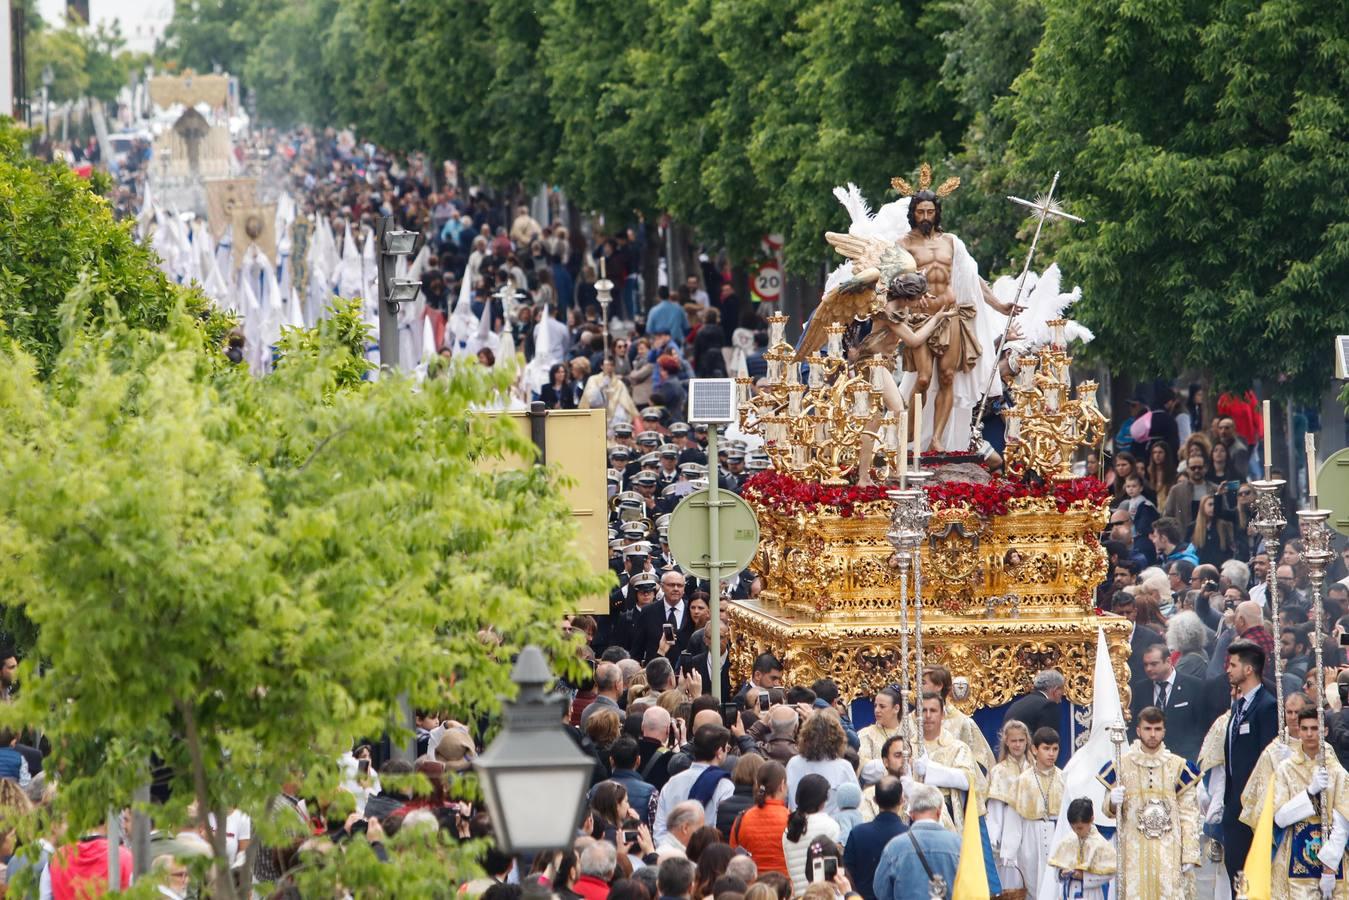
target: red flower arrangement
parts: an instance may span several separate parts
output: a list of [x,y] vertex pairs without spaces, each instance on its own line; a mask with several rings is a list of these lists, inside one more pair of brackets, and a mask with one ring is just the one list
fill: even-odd
[[814,511],[822,506],[833,510],[843,517],[861,516],[858,505],[886,499],[888,488],[884,486],[826,485],[818,482],[798,480],[790,475],[766,469],[749,478],[742,487],[742,495],[783,514],[793,514],[799,510]]
[[[928,498],[933,505],[966,506],[985,517],[1007,514],[1010,501],[1018,499],[1052,497],[1061,513],[1082,500],[1097,505],[1109,495],[1109,488],[1095,478],[1082,478],[1064,482],[1046,482],[1028,483],[994,475],[990,483],[946,482],[927,486]],[[783,473],[764,471],[753,476],[744,483],[742,495],[783,514],[827,508],[844,517],[861,516],[863,512],[862,505],[888,498],[886,486],[829,486],[816,482],[802,481]]]

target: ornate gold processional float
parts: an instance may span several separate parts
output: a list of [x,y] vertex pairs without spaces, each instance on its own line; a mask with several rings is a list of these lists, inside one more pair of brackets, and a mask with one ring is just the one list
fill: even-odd
[[[742,431],[762,438],[774,468],[750,478],[742,495],[756,509],[762,536],[753,568],[764,579],[758,598],[731,603],[733,668],[747,678],[756,654],[771,650],[796,685],[831,677],[846,698],[869,696],[888,685],[917,689],[923,664],[941,663],[956,677],[953,704],[965,712],[1001,705],[1028,691],[1035,672],[1054,667],[1066,676],[1068,698],[1075,704],[1091,705],[1097,626],[1104,626],[1119,684],[1126,685],[1129,622],[1097,615],[1093,591],[1108,573],[1100,542],[1109,493],[1098,480],[1072,476],[1072,455],[1099,448],[1107,422],[1094,401],[1097,385],[1071,385],[1065,321],[1046,318],[1038,340],[991,313],[995,346],[968,347],[984,298],[960,295],[963,244],[939,229],[921,229],[923,206],[942,195],[927,190],[931,171],[924,166],[917,191],[871,215],[853,188],[838,192],[854,217],[850,233],[826,238],[850,259],[833,277],[798,349],[784,339],[787,316],[770,317],[766,378],[738,378]],[[924,351],[932,367],[964,339],[964,354],[985,353],[992,376],[984,395],[1009,397],[1001,414],[1006,423],[1005,472],[995,476],[980,464],[980,454],[940,452],[962,437],[956,424],[941,430],[932,415],[942,409],[941,391],[960,386],[937,376],[921,379]],[[925,250],[949,237],[955,258],[922,266]],[[1061,212],[1050,198],[1031,205],[1042,222]],[[1024,271],[1008,306],[1014,318],[1023,308]],[[966,421],[963,437],[976,449],[981,437]],[[871,335],[860,337],[857,325],[869,318]],[[888,328],[898,339],[888,348],[882,335]],[[934,389],[926,405],[915,387]]]

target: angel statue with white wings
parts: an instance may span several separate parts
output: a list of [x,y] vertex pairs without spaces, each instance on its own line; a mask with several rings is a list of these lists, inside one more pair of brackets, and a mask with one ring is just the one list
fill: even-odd
[[[882,392],[887,407],[898,417],[915,390],[930,398],[931,414],[922,418],[932,429],[918,438],[920,448],[938,450],[969,445],[971,413],[989,384],[1005,317],[1020,310],[994,295],[978,272],[977,265],[957,236],[941,229],[941,201],[959,186],[958,178],[949,178],[933,191],[931,166],[921,166],[917,191],[906,180],[895,178],[891,185],[904,196],[872,215],[858,189],[852,184],[834,191],[853,219],[847,234],[825,233],[826,240],[848,259],[829,276],[823,298],[799,345],[798,359],[814,353],[824,344],[827,325],[871,316],[873,332],[857,349],[863,355],[890,354],[900,347],[906,374],[901,390],[890,375]],[[869,481],[869,462],[859,465],[859,484]],[[861,459],[866,460],[871,447],[863,444]],[[935,393],[928,391],[935,374],[938,386]],[[985,304],[1000,315],[991,315]]]

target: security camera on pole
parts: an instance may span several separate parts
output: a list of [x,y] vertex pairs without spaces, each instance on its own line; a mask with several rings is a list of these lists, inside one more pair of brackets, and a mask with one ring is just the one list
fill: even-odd
[[394,371],[399,367],[398,304],[415,301],[421,287],[421,281],[395,277],[398,257],[415,257],[422,247],[424,239],[421,233],[396,229],[393,217],[382,217],[377,225],[376,242],[378,250],[378,313],[381,371]]

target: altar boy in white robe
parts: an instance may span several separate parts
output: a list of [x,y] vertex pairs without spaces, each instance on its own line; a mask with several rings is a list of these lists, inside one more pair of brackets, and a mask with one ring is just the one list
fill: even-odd
[[1055,764],[1059,753],[1059,736],[1055,729],[1041,726],[1031,737],[1033,762],[1016,780],[1012,803],[1003,826],[1003,834],[999,855],[1004,866],[1017,868],[1023,875],[1030,896],[1037,896],[1041,877],[1045,870],[1053,848],[1052,844],[1058,812],[1061,808],[1064,785],[1062,773]]

